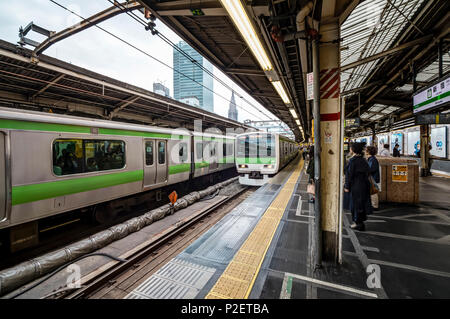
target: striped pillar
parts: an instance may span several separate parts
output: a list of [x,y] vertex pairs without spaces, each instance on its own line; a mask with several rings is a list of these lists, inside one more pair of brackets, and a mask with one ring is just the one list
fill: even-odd
[[340,81],[339,63],[340,57],[339,42],[333,43],[332,41],[339,39],[340,27],[337,19],[328,19],[327,23],[320,26],[321,43],[319,47],[320,87],[321,153],[321,211],[323,255],[324,260],[337,262],[339,254],[339,237],[341,186],[341,179],[340,175],[342,166],[341,142],[343,144],[343,138],[341,135],[341,124]]

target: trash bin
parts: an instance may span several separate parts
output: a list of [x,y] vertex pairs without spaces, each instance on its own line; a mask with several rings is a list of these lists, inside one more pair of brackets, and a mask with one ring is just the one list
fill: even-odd
[[381,167],[381,190],[379,194],[379,198],[380,202],[411,203],[419,203],[419,165],[417,160],[404,158],[382,157],[377,157],[378,160]]

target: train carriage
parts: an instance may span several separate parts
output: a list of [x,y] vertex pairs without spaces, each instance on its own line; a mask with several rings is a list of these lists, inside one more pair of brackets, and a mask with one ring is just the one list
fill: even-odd
[[234,137],[189,131],[185,129],[172,129],[124,123],[29,111],[0,108],[0,182],[0,230],[59,214],[186,181],[234,167]]
[[282,135],[262,132],[252,132],[241,134],[236,136],[236,167],[239,174],[239,182],[244,185],[259,186],[264,185],[298,154],[298,144]]

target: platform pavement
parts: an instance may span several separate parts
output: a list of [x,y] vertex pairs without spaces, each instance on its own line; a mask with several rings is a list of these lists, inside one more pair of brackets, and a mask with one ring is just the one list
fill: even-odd
[[[349,212],[344,212],[342,265],[324,263],[322,268],[316,269],[311,265],[310,246],[313,222],[313,205],[308,202],[309,196],[306,192],[307,176],[303,170],[292,180],[300,161],[296,159],[269,183],[260,188],[184,251],[156,273],[134,287],[126,298],[199,298],[299,299],[346,298],[448,298],[450,294],[450,244],[449,237],[450,231],[449,214],[445,190],[450,190],[448,182],[431,178],[421,180],[421,190],[434,186],[434,206],[426,203],[414,206],[404,205],[382,204],[380,210],[369,217],[365,232],[354,231],[349,228],[350,220]],[[264,257],[254,270],[253,274],[238,266],[247,262],[239,255],[249,238],[253,237],[261,241],[261,231],[257,231],[257,226],[273,203],[283,204],[282,200],[277,200],[288,183],[292,191],[273,235],[267,234],[265,244],[270,243],[264,250]],[[219,292],[215,288],[224,277],[229,284]],[[371,271],[379,269],[378,277],[371,276],[368,284],[368,265]],[[376,277],[381,279],[378,287]],[[255,230],[258,236],[251,236]],[[235,263],[230,271],[230,264]]]

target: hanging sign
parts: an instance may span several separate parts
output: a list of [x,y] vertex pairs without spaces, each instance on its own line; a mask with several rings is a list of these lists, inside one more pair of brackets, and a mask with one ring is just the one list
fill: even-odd
[[314,98],[314,77],[312,71],[311,73],[307,73],[307,100],[313,100]]

